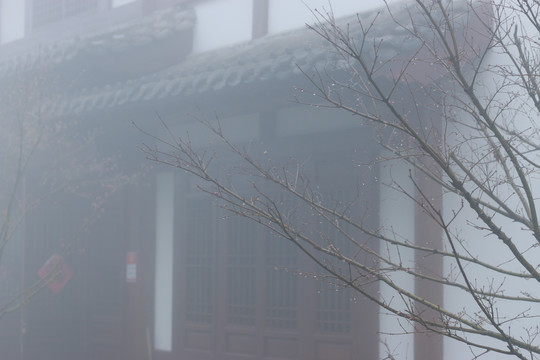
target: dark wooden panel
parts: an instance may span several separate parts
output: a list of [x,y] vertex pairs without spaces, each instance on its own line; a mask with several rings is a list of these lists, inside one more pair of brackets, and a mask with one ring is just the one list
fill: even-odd
[[[350,289],[319,280],[312,274],[322,272],[291,243],[270,235],[267,229],[255,226],[253,222],[237,218],[214,207],[211,198],[188,193],[180,201],[181,214],[177,218],[175,251],[181,252],[175,256],[175,302],[181,309],[175,314],[175,346],[169,358],[220,360],[270,359],[275,360],[353,360],[362,354],[362,360],[374,360],[378,358],[377,306],[362,300]],[[358,188],[353,186],[358,181],[367,188],[374,184],[349,160],[332,161],[330,156],[318,165],[311,168],[318,172],[316,180],[327,185],[320,192],[327,206],[359,216],[377,226],[377,206],[373,202],[375,191],[366,192],[361,201],[356,201]],[[342,223],[340,229],[308,216],[302,218],[319,236],[321,242],[332,241],[336,248],[352,256],[358,252],[358,246],[340,231],[345,231],[365,246],[370,246],[371,241],[352,227]],[[293,200],[287,205],[296,210],[298,204]],[[343,174],[339,182],[333,180],[336,173]],[[369,217],[362,214],[368,209],[375,214]],[[294,212],[302,217],[301,210]]]
[[266,347],[264,352],[266,357],[274,358],[279,359],[297,359],[299,354],[299,349],[298,340],[294,338],[276,337],[271,336],[265,338],[264,346]]
[[20,342],[21,338],[20,337],[22,332],[21,330],[20,311],[16,311],[9,314],[1,318],[0,323],[0,343],[1,355],[2,359],[20,359]]
[[257,355],[257,341],[256,337],[252,334],[240,333],[235,333],[233,332],[226,335],[226,351],[231,354],[248,355]]
[[352,346],[350,342],[346,343],[337,341],[329,342],[331,341],[316,341],[316,355],[315,360],[352,360]]
[[210,330],[191,329],[187,328],[185,335],[185,347],[189,349],[204,350],[209,351],[213,351],[215,342],[213,332]]

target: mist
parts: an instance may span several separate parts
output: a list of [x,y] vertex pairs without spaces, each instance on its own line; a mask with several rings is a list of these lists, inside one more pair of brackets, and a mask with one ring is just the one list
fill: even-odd
[[[463,100],[442,80],[449,72],[451,58],[432,56],[441,44],[430,37],[413,1],[293,0],[0,0],[0,316],[0,359],[11,360],[296,359],[300,360],[460,358],[470,350],[448,329],[434,331],[412,315],[421,307],[413,298],[451,308],[456,314],[471,305],[440,284],[447,280],[464,287],[454,274],[457,265],[439,227],[433,225],[434,212],[457,223],[455,231],[476,239],[475,213],[461,212],[461,199],[449,191],[444,174],[418,171],[427,151],[419,155],[412,141],[398,133],[407,127],[390,122],[401,113],[436,148],[446,152],[448,144],[436,136],[468,132],[449,120],[446,134],[440,130],[440,119],[468,117],[446,110]],[[481,56],[472,53],[485,42],[473,10],[459,17],[459,45],[470,50],[467,60],[474,64]],[[371,73],[355,62],[355,50],[372,63]],[[458,154],[464,142],[454,136],[452,146]],[[391,93],[389,102],[381,101],[376,91]],[[495,262],[505,264],[504,249],[499,249]],[[430,256],[419,255],[425,246],[435,249]],[[460,12],[466,3],[458,1],[454,11]]]

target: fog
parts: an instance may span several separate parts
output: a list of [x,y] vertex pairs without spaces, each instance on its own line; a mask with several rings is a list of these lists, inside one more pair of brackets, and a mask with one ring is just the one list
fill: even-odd
[[[380,61],[382,87],[390,87],[394,72],[411,53],[411,33],[394,22],[410,18],[403,1],[301,0],[0,0],[0,212],[0,360],[9,360],[298,359],[420,359],[421,350],[435,344],[434,360],[450,359],[469,350],[450,341],[443,340],[414,334],[413,324],[396,318],[367,297],[389,303],[406,313],[411,305],[389,285],[393,281],[412,294],[422,286],[407,272],[385,275],[386,285],[367,277],[358,276],[366,297],[321,268],[316,262],[342,274],[351,272],[350,266],[329,256],[336,250],[376,268],[379,253],[408,269],[415,268],[415,250],[382,246],[370,232],[412,243],[431,236],[415,205],[412,169],[383,145],[400,141],[387,129],[375,128],[352,112],[359,109],[384,117],[392,114],[378,108],[366,93],[338,92],[364,85],[365,77],[312,29],[305,27],[333,18],[355,41],[363,36],[358,20],[367,27],[376,19],[387,26],[374,27],[374,41],[365,52],[374,58],[378,50],[393,61]],[[425,63],[415,68],[416,82],[400,95],[399,109],[415,118],[415,99],[435,73]],[[441,287],[436,295],[458,314],[463,303],[458,293],[444,292]],[[262,204],[264,214],[277,214],[287,219],[276,231],[260,213],[245,210]],[[319,95],[321,88],[350,107],[348,111],[324,102]],[[303,236],[314,240],[307,251],[294,240]],[[448,198],[447,216],[460,206],[454,198]],[[474,215],[466,213],[459,224],[465,227]],[[447,262],[444,271],[452,273],[454,262]],[[269,181],[273,176],[293,185]],[[202,167],[191,172],[190,161]],[[322,255],[312,256],[311,249],[319,249]],[[430,108],[421,115],[433,116]],[[178,161],[188,153],[188,162]]]

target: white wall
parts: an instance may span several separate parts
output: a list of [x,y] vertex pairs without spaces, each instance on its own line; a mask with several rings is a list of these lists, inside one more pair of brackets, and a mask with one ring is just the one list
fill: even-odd
[[117,7],[131,3],[137,1],[135,0],[112,0],[112,8]]
[[[385,5],[382,0],[364,0],[362,1],[354,0],[269,0],[269,20],[268,25],[270,34],[303,27],[307,23],[313,23],[315,18],[314,10],[324,13],[331,10],[336,18],[363,12],[378,8]],[[395,2],[404,0],[390,0],[389,3]]]
[[[517,263],[514,256],[503,242],[488,231],[480,230],[473,225],[481,224],[475,212],[466,205],[452,224],[451,230],[459,233],[468,254],[488,263],[516,272],[524,272],[523,267]],[[539,129],[538,111],[534,109],[524,89],[514,86],[507,86],[504,91],[497,94],[502,77],[488,71],[480,76],[477,83],[477,91],[485,103],[493,97],[502,103],[509,101],[508,94],[516,96],[500,115],[498,121],[503,122],[506,117],[510,122],[511,126],[515,126],[517,131],[525,135],[531,129]],[[478,288],[495,289],[507,295],[523,296],[525,292],[537,299],[540,298],[540,288],[535,280],[521,280],[488,270],[481,267],[468,265],[467,272],[470,281]],[[503,321],[501,326],[517,339],[528,341],[529,337],[528,330],[538,331],[538,316],[540,316],[540,304],[523,302],[496,300],[493,306],[497,314],[509,320],[523,313],[528,317],[514,322]],[[540,248],[530,232],[524,230],[520,224],[500,216],[495,216],[494,221],[502,230],[511,237],[519,250],[532,264],[537,264],[540,257]],[[445,288],[444,307],[457,312],[467,309],[467,313],[480,312],[471,296],[455,289]],[[444,350],[444,359],[471,359],[473,353],[469,347],[445,337]],[[444,198],[444,207],[446,219],[452,218],[462,207],[462,199],[447,193]],[[518,201],[513,190],[508,186],[501,186],[497,189],[499,198],[504,199],[507,206],[513,209],[518,208]],[[486,64],[503,66],[511,64],[509,58],[499,53],[491,53],[486,60]],[[537,168],[529,179],[535,199],[539,199],[540,181],[535,175],[539,174]],[[505,349],[505,344],[499,341],[491,341],[483,338],[468,336],[471,340]],[[445,271],[448,275],[453,271],[457,279],[463,283],[462,277],[456,274],[455,261],[446,258]],[[485,357],[491,360],[505,360],[513,357],[491,352]],[[494,178],[504,172],[492,165],[488,165],[490,176]],[[468,133],[465,127],[457,127],[456,133],[466,137]],[[529,34],[537,34],[537,31],[531,28]],[[499,111],[493,106],[489,106],[492,112]],[[474,151],[470,151],[470,158],[474,158]],[[482,350],[475,350],[474,354],[480,354]],[[462,139],[456,138],[456,144],[460,143]],[[538,156],[531,155],[536,161]],[[479,144],[481,140],[477,140],[474,144]],[[534,341],[538,346],[538,337]],[[467,115],[461,115],[465,120]],[[525,353],[531,358],[536,358]]]
[[165,351],[172,351],[173,291],[173,251],[174,229],[174,173],[158,173],[156,180],[156,229],[155,272],[154,331],[154,346],[156,350]]
[[[196,115],[203,120],[208,120],[209,125],[216,128],[220,127],[224,134],[231,142],[236,143],[250,142],[259,138],[260,128],[259,113],[249,113],[238,116],[230,117],[219,117],[219,121],[211,119],[208,114],[201,113]],[[189,135],[192,146],[197,147],[222,146],[223,142],[205,125],[198,121],[188,121],[184,122],[179,122],[172,127],[173,133],[183,137]],[[160,136],[167,136],[167,134],[160,134]]]
[[[194,37],[194,52],[200,52],[215,49],[250,40],[252,36],[253,0],[215,0],[195,4],[195,10],[197,18]],[[331,10],[336,18],[367,11],[384,6],[384,2],[380,0],[364,1],[344,0],[289,0],[269,0],[268,33],[272,34],[304,27],[305,23],[313,22],[315,16],[313,12],[317,10],[323,12]],[[131,0],[115,0],[115,2],[123,3]],[[403,0],[389,0],[390,3]]]
[[24,37],[25,31],[25,1],[21,0],[2,0],[0,3],[1,8],[0,15],[0,43],[7,43]]
[[194,35],[193,52],[200,52],[224,47],[233,44],[248,41],[252,38],[252,29],[253,7],[252,0],[215,0],[194,5],[197,19],[194,31]]
[[306,134],[312,134],[340,130],[358,128],[366,124],[360,117],[352,115],[345,111],[314,106],[300,105],[279,109],[276,114],[277,128],[277,136],[282,137]]
[[[400,240],[407,239],[414,242],[415,236],[415,203],[401,191],[396,189],[396,182],[407,192],[414,194],[415,190],[413,183],[409,179],[410,168],[402,162],[390,160],[381,163],[379,170],[379,192],[380,204],[379,221],[386,236],[399,236]],[[380,334],[379,355],[380,359],[410,360],[414,358],[414,343],[413,326],[402,319],[399,319],[381,307],[379,315],[379,328]],[[379,252],[397,263],[401,262],[403,266],[415,268],[415,257],[414,250],[404,248],[396,249],[381,241]],[[399,295],[387,285],[381,283],[380,290],[380,299],[386,302],[392,302],[393,306],[406,310],[405,304],[400,304],[401,299]],[[414,292],[415,286],[414,276],[401,273],[390,275],[392,281],[409,291]],[[388,159],[392,156],[388,154]]]

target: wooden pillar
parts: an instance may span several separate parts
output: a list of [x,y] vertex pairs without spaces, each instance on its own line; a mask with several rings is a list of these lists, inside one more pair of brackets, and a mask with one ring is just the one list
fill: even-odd
[[[125,350],[126,359],[139,360],[146,360],[148,351],[147,346],[146,329],[149,325],[145,316],[146,300],[145,294],[151,286],[148,282],[148,265],[151,261],[144,242],[151,242],[152,238],[148,229],[152,229],[150,218],[151,218],[153,207],[148,204],[148,200],[149,196],[143,196],[144,192],[138,191],[134,187],[130,187],[127,192],[127,196],[124,197],[128,236],[124,247],[124,251],[126,258],[126,278],[122,280],[125,284],[125,293],[124,298],[125,308],[124,312]],[[128,251],[136,254],[135,280],[132,276],[127,277],[127,255]]]
[[269,5],[268,0],[253,0],[253,9],[252,38],[255,39],[267,35],[268,31],[268,25]]
[[144,14],[147,14],[153,12],[157,7],[157,0],[142,0],[142,9]]
[[[440,185],[423,173],[417,173],[416,178],[417,189],[416,196],[417,201],[426,205],[424,210],[421,206],[416,206],[415,214],[416,244],[423,247],[435,249],[442,249],[443,245],[441,228],[428,213],[432,208],[442,211],[442,189]],[[443,336],[434,332],[420,324],[416,324],[416,329],[414,347],[415,359],[422,360],[426,359],[435,360],[443,360]],[[417,272],[431,277],[442,278],[443,272],[443,260],[441,256],[417,251],[415,258]],[[443,305],[443,288],[442,284],[428,281],[415,277],[415,289],[416,295],[435,304]],[[422,318],[439,322],[440,314],[435,310],[429,309],[423,305],[417,303],[417,311],[421,313]],[[435,167],[432,165],[426,164],[428,169]]]

